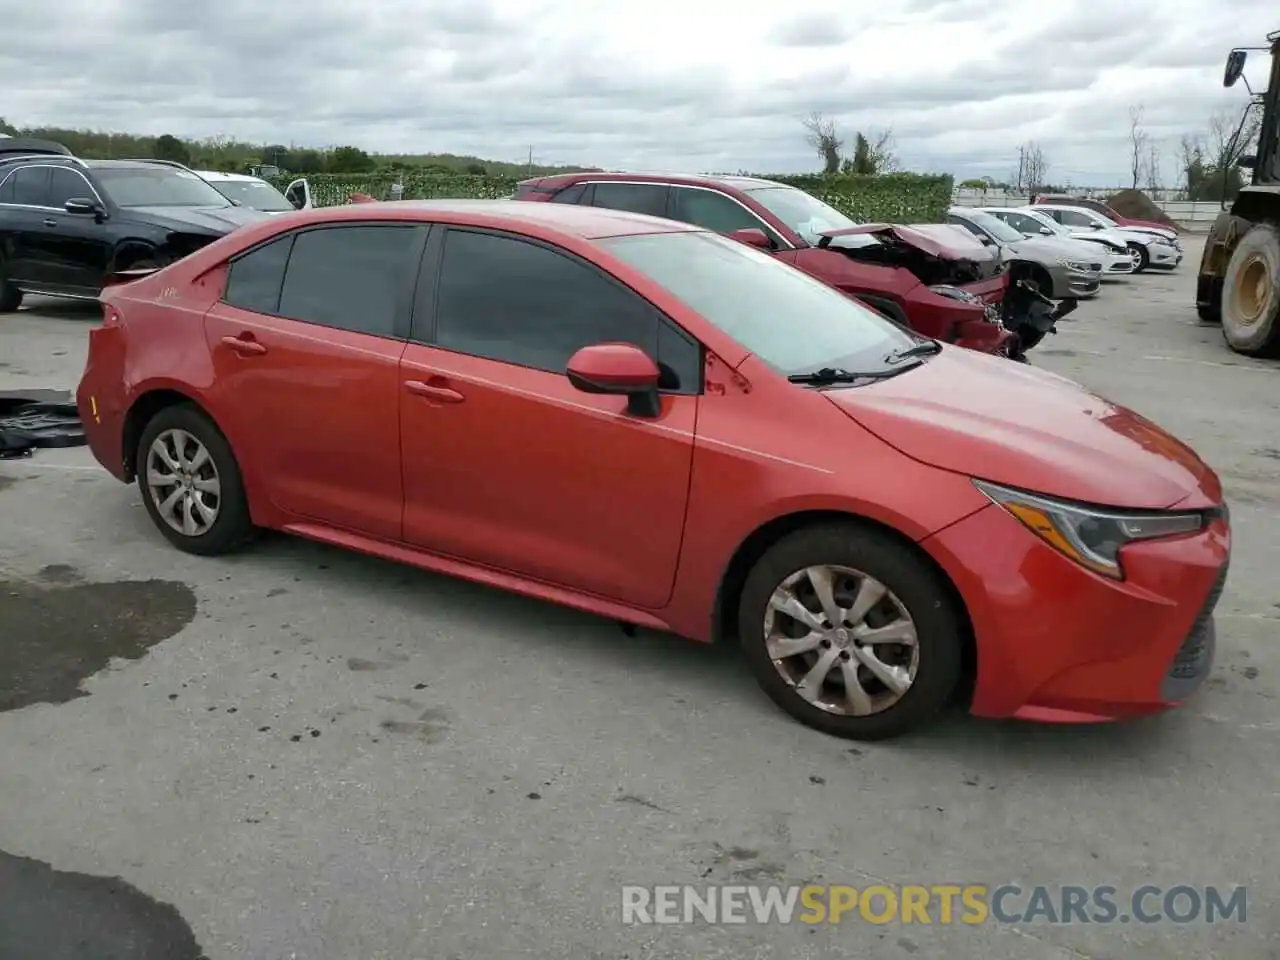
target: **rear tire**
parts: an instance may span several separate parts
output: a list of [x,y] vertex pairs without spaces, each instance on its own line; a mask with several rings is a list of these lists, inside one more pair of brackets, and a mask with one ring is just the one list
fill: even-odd
[[783,710],[807,726],[845,739],[878,740],[897,736],[932,720],[949,703],[961,676],[964,641],[963,618],[943,577],[907,545],[875,528],[854,522],[803,528],[775,543],[749,573],[739,600],[739,637],[747,662],[763,690]]
[[231,447],[213,421],[193,404],[181,404],[162,408],[143,428],[136,456],[137,481],[147,512],[161,533],[181,551],[208,557],[233,551],[250,539],[254,533],[241,474]]
[[1131,255],[1134,259],[1134,274],[1145,272],[1149,268],[1150,262],[1149,254],[1146,248],[1141,244],[1134,242],[1127,245]]
[[1232,350],[1242,354],[1263,357],[1280,356],[1280,227],[1271,223],[1259,223],[1250,228],[1235,248],[1224,276],[1221,314],[1224,339]]

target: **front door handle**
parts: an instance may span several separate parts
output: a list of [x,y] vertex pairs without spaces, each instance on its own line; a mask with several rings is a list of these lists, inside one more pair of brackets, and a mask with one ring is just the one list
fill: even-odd
[[267,348],[255,340],[232,336],[224,336],[221,342],[235,351],[243,355],[261,355],[267,353]]
[[405,381],[405,388],[411,393],[441,402],[450,403],[462,403],[465,399],[464,395],[456,390],[438,383],[431,383],[415,380]]
[[42,221],[44,226],[52,228],[57,226],[57,221],[51,218],[47,218]]

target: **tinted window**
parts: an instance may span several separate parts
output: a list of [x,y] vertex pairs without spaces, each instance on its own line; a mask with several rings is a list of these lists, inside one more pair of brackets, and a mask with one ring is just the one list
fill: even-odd
[[586,184],[577,184],[560,191],[552,197],[552,202],[556,203],[571,204],[576,204],[580,202],[586,189]]
[[673,187],[672,192],[672,207],[669,216],[674,219],[696,225],[706,229],[725,234],[748,228],[764,229],[764,225],[760,219],[736,201],[723,194],[707,190]]
[[48,195],[49,167],[28,167],[17,170],[13,175],[13,203],[42,206],[47,204]]
[[224,301],[233,306],[258,313],[273,314],[278,311],[280,294],[294,236],[288,235],[258,248],[237,260],[230,267]]
[[562,374],[570,357],[583,346],[610,340],[637,344],[660,362],[657,311],[645,300],[611,280],[591,266],[540,245],[497,235],[450,230],[446,238],[437,294],[436,343],[446,349]]
[[598,182],[595,186],[592,202],[594,206],[639,213],[662,217],[666,215],[667,196],[669,188],[663,184],[634,184]]
[[49,206],[62,207],[69,199],[93,199],[95,194],[84,178],[77,173],[68,169],[58,168],[51,171],[48,201]]
[[415,225],[363,225],[320,228],[299,233],[294,242],[281,289],[279,315],[328,327],[381,336],[394,336],[400,299],[410,272],[416,270],[420,247],[421,230]]
[[0,203],[12,203],[14,191],[14,178],[10,175],[5,175],[8,173],[2,168],[0,168],[0,185]]

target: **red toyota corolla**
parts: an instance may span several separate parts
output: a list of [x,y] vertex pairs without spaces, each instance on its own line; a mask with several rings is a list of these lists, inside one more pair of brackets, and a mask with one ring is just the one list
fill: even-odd
[[183,551],[215,555],[241,545],[256,528],[274,528],[704,641],[734,636],[768,696],[803,723],[843,737],[891,737],[930,718],[957,693],[981,716],[1073,721],[1118,718],[1175,706],[1206,677],[1213,657],[1212,613],[1227,571],[1230,531],[1218,478],[1193,452],[1141,417],[1048,373],[917,337],[812,277],[742,243],[674,222],[604,209],[499,201],[377,203],[304,211],[246,227],[152,275],[108,288],[77,397],[95,457],[118,479],[137,482],[156,527]]

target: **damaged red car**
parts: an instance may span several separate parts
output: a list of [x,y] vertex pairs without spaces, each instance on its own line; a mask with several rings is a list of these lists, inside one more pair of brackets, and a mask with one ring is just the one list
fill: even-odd
[[742,176],[679,176],[576,172],[521,181],[513,199],[602,207],[664,217],[724,234],[767,251],[845,293],[858,298],[891,319],[933,339],[1019,360],[1076,306],[1072,300],[1055,303],[1041,294],[1031,278],[1031,265],[1005,259],[1002,252],[949,225],[860,224],[806,192],[778,182]]

